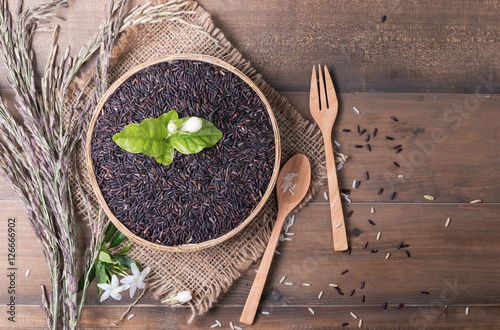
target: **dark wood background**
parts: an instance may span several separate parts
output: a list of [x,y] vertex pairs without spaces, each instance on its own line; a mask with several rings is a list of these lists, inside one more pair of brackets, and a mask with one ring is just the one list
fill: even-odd
[[[425,0],[305,1],[283,0],[226,1],[200,0],[201,5],[211,13],[216,24],[272,86],[288,98],[301,114],[309,119],[308,100],[310,71],[314,63],[327,64],[333,75],[340,102],[340,112],[333,135],[350,159],[339,173],[340,187],[349,189],[354,179],[362,179],[362,185],[351,194],[353,204],[344,204],[344,212],[355,211],[347,223],[352,254],[333,252],[328,204],[321,191],[296,217],[293,240],[279,244],[280,255],[275,258],[259,311],[269,311],[270,315],[259,314],[253,327],[260,329],[340,327],[344,321],[357,328],[358,322],[349,315],[353,312],[363,319],[363,326],[371,328],[398,327],[423,327],[487,329],[500,328],[500,218],[500,189],[499,110],[500,3],[496,1],[433,1]],[[40,248],[27,222],[23,206],[2,179],[0,185],[1,230],[0,241],[4,262],[0,272],[0,326],[22,329],[44,327],[45,321],[40,306],[39,283],[49,284],[49,276]],[[190,311],[186,308],[172,309],[145,297],[132,311],[135,317],[120,324],[121,328],[209,328],[218,318],[227,329],[230,321],[241,327],[238,321],[258,264],[244,273],[231,290],[221,296],[215,308],[190,326],[185,323]],[[60,46],[71,45],[74,53],[87,41],[98,25],[106,1],[70,1],[70,7],[59,12],[68,21],[61,23]],[[80,324],[81,328],[105,328],[123,313],[130,300],[99,302],[99,297],[92,286]],[[17,218],[18,262],[16,324],[7,321],[7,235],[7,218]],[[365,140],[354,132],[344,134],[343,128],[353,129],[356,124],[368,129],[379,128],[378,136],[371,141],[373,152],[353,147]],[[40,33],[34,41],[38,64],[41,69],[47,59],[49,34]],[[2,66],[0,70],[0,94],[11,103],[12,99]],[[407,242],[411,258],[395,247],[402,241]],[[338,283],[347,295],[339,296],[328,283]],[[405,150],[396,156],[392,147],[402,143]],[[294,286],[281,285],[278,280],[285,275]],[[436,196],[434,202],[423,199],[424,193]],[[399,124],[389,120],[390,115],[399,117]],[[395,142],[384,140],[386,134],[395,137]],[[365,171],[370,172],[370,181],[363,180]],[[452,219],[449,228],[443,227],[448,217]],[[27,279],[23,274],[28,267],[32,271]],[[352,111],[353,105],[360,109],[361,116]],[[391,191],[397,191],[397,197],[390,201]],[[473,199],[481,199],[483,203],[469,204]],[[325,291],[322,300],[317,299],[319,291]],[[393,161],[400,162],[401,168],[394,168]],[[372,219],[377,225],[372,227],[366,219]],[[366,282],[364,290],[359,288],[361,280]],[[376,193],[382,186],[385,190],[381,196]],[[82,238],[89,234],[81,227]],[[376,214],[369,214],[373,205]],[[375,240],[379,230],[382,238]],[[307,310],[313,307],[315,316]],[[467,305],[471,313],[465,315]]]

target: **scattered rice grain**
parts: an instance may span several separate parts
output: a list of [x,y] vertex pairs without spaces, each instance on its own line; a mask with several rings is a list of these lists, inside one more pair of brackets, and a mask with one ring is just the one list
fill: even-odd
[[286,276],[284,276],[280,279],[280,283],[284,283],[283,282],[286,278]]
[[328,285],[331,287],[337,288],[339,286],[337,284],[331,283]]
[[286,241],[292,241],[292,238],[287,237],[283,239]]
[[324,292],[322,291],[321,290],[318,296],[318,299],[321,299],[323,295]]
[[470,306],[466,307],[465,311],[465,315],[469,315],[469,313],[470,307],[468,307]]
[[324,191],[324,199],[327,200],[328,200],[328,195],[326,191]]
[[386,260],[389,259],[391,254],[389,253],[387,253],[385,258]]
[[274,253],[278,255],[281,255],[281,252],[277,250],[276,249]]
[[340,224],[338,224],[334,226],[334,229],[338,228],[342,225]]
[[338,141],[334,139],[334,144],[338,146],[339,148],[341,145]]
[[359,109],[358,109],[354,106],[353,105],[353,109],[359,116],[360,112]]
[[301,285],[309,287],[312,285],[308,283],[304,283]]
[[232,322],[230,322],[230,326],[232,330],[234,330],[234,326]]
[[430,195],[423,195],[424,198],[428,200],[433,200],[436,198],[434,196]]
[[234,329],[237,330],[242,330],[242,328],[238,326],[234,325]]
[[315,315],[315,313],[313,309],[312,308],[308,308],[309,312],[314,315]]
[[136,314],[131,314],[127,317],[127,321],[128,320],[132,319],[135,315]]
[[480,199],[475,199],[477,200],[473,200],[469,203],[479,203],[483,201]]
[[270,315],[270,312],[266,311],[262,311],[261,314],[266,315]]
[[399,174],[398,176],[399,178],[403,178],[406,177],[402,174]]
[[350,315],[355,319],[359,318],[358,317],[355,313],[351,312],[350,311]]
[[445,224],[445,227],[448,227],[450,223],[451,219],[452,218],[447,218],[447,220]]
[[358,328],[361,328],[363,323],[362,319],[360,319],[358,324]]
[[26,279],[28,277],[30,273],[30,269],[27,269],[26,273],[25,274]]
[[376,240],[380,240],[381,234],[380,230],[377,235]]
[[353,180],[352,188],[355,188],[357,183],[357,180]]
[[374,207],[371,207],[371,214],[374,214],[375,212],[375,211]]
[[291,282],[285,282],[285,285],[289,286],[293,286],[293,283]]
[[286,235],[290,236],[294,236],[296,234],[294,233],[286,233]]

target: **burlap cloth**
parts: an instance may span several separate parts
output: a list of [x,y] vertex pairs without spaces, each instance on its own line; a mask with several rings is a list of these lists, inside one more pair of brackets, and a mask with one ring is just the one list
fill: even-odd
[[[202,28],[198,29],[179,21],[173,21],[145,25],[128,29],[121,37],[118,44],[115,48],[110,70],[109,83],[111,84],[120,76],[133,67],[154,58],[165,56],[175,53],[196,53],[209,55],[222,59],[240,70],[252,79],[267,97],[276,116],[281,137],[282,152],[281,159],[282,166],[293,154],[304,153],[311,160],[312,176],[310,189],[300,208],[306,203],[324,182],[326,175],[324,151],[321,134],[318,128],[299,115],[286,98],[280,95],[270,87],[214,25],[208,13],[194,1],[178,1],[180,11],[190,11],[178,17],[185,21]],[[232,285],[251,264],[261,257],[266,247],[277,212],[277,204],[274,192],[257,217],[238,235],[219,245],[193,252],[169,252],[157,251],[134,243],[127,255],[143,265],[151,268],[148,283],[149,290],[156,299],[164,299],[182,290],[191,290],[193,296],[192,305],[198,314],[203,314],[213,306],[220,294],[227,291]],[[84,149],[79,149],[78,153],[81,177],[87,178],[84,154]],[[97,210],[99,205],[94,197],[89,180],[83,182],[86,192]],[[85,208],[82,197],[75,196],[80,212]]]

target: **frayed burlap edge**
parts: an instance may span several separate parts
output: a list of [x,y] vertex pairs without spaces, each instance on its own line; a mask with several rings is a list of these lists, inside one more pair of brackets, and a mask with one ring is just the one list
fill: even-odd
[[[230,43],[219,29],[215,27],[209,14],[194,1],[178,1],[178,8],[185,13],[180,16],[181,20],[140,26],[127,29],[120,38],[114,50],[109,77],[110,84],[132,67],[154,57],[166,56],[173,53],[200,53],[220,58],[237,68],[254,81],[267,98],[275,114],[280,132],[282,144],[282,166],[293,154],[304,153],[311,162],[312,175],[310,188],[306,196],[295,212],[306,204],[323,184],[326,178],[325,157],[321,133],[316,124],[311,123],[302,117],[286,99],[269,86],[235,48]],[[277,203],[274,192],[256,218],[237,236],[219,245],[199,251],[181,253],[158,251],[134,243],[127,255],[136,260],[142,265],[151,267],[148,283],[148,288],[155,299],[165,299],[180,291],[188,290],[192,291],[193,297],[191,304],[193,315],[187,322],[191,322],[196,314],[204,314],[213,306],[221,293],[226,292],[250,265],[261,257],[266,247],[277,213]],[[78,157],[81,163],[79,169],[82,177],[87,178],[83,150],[79,150]],[[93,74],[90,69],[77,81],[75,86],[81,86]],[[85,194],[93,195],[89,180],[84,181]],[[98,209],[97,201],[94,196],[89,196],[93,205]],[[81,214],[84,206],[78,202],[77,207]]]

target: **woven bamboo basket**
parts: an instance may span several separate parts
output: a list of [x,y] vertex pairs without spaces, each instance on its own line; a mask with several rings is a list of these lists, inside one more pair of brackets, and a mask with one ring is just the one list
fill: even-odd
[[[244,229],[263,207],[273,190],[278,176],[281,154],[279,132],[276,119],[269,103],[262,91],[256,86],[254,82],[240,71],[231,65],[217,58],[201,54],[172,54],[170,56],[154,59],[133,68],[119,78],[115,83],[111,85],[99,102],[94,112],[90,123],[86,141],[86,155],[88,174],[93,190],[100,204],[103,208],[107,215],[118,229],[133,242],[149,247],[152,249],[175,252],[181,252],[194,251],[214,246],[227,240],[234,236]],[[97,183],[93,167],[93,161],[91,155],[91,141],[94,128],[101,111],[108,98],[129,78],[138,72],[150,66],[165,62],[172,62],[178,60],[202,61],[225,69],[235,74],[250,86],[259,97],[265,106],[272,124],[275,141],[275,157],[274,170],[270,181],[266,191],[263,197],[248,217],[232,230],[220,237],[195,244],[185,244],[177,246],[167,246],[151,242],[137,236],[121,223],[121,222],[110,210]]]

